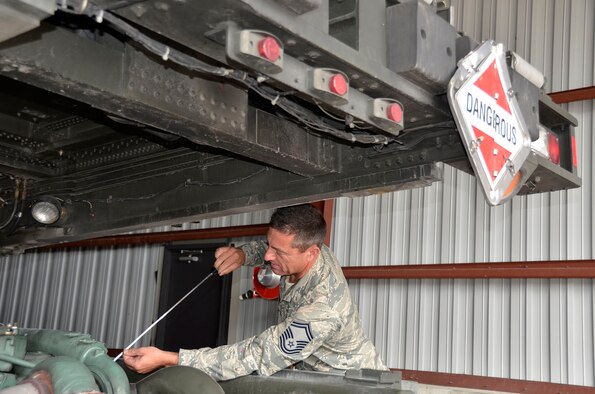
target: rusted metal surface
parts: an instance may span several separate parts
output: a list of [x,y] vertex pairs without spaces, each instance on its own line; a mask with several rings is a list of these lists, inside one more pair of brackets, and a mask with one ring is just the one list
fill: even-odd
[[587,100],[591,100],[595,99],[595,86],[586,87],[557,92],[550,93],[549,95],[554,102],[558,104],[567,103],[578,101]]
[[327,246],[330,246],[330,236],[332,228],[333,206],[333,200],[324,200],[310,203],[319,210],[322,214],[326,222],[326,234],[324,242]]
[[268,228],[268,224],[259,224],[255,225],[248,225],[217,228],[200,229],[196,230],[174,231],[150,233],[122,235],[103,237],[86,240],[52,245],[37,250],[53,249],[76,248],[104,247],[122,245],[138,245],[162,243],[164,244],[179,241],[203,240],[208,239],[229,238],[251,236],[266,235]]
[[330,246],[330,243],[333,219],[333,200],[325,200],[324,203],[322,212],[325,220],[326,221],[327,229],[324,243],[328,246]]
[[490,377],[432,372],[399,369],[395,369],[401,371],[403,380],[407,380],[416,381],[420,383],[440,386],[457,387],[476,389],[518,393],[563,394],[567,393],[572,394],[594,393],[595,389],[591,387],[571,385],[532,381]]
[[502,263],[478,263],[444,264],[407,265],[391,266],[374,266],[344,267],[343,271],[347,279],[429,279],[488,278],[595,278],[595,260],[577,260],[575,261],[542,261]]

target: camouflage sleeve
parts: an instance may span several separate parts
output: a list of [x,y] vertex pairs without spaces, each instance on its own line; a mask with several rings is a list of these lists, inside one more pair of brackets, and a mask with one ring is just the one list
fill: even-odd
[[180,349],[179,355],[180,365],[187,365],[200,369],[217,380],[227,380],[250,374],[255,371],[259,374],[268,376],[310,356],[314,352],[332,335],[342,327],[337,313],[324,304],[311,304],[301,308],[293,315],[278,325],[270,327],[259,335],[231,345],[193,350]]
[[265,241],[255,241],[242,245],[239,248],[244,252],[246,257],[244,265],[249,266],[259,266],[264,264],[264,256],[266,252],[267,247]]

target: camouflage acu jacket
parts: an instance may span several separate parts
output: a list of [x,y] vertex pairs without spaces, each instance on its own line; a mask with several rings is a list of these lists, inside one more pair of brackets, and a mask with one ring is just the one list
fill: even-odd
[[[280,323],[269,328],[259,335],[231,345],[193,350],[180,349],[179,364],[192,366],[202,370],[217,380],[226,380],[250,374],[255,371],[262,375],[269,375],[301,361],[307,368],[320,371],[340,370],[366,368],[387,370],[371,341],[364,335],[356,307],[352,302],[347,283],[335,256],[327,247],[323,245],[320,256],[307,274],[294,284],[286,282],[284,277],[281,281],[281,292],[278,311]],[[254,242],[241,247],[246,255],[246,265],[255,265],[262,264],[267,245],[262,242]]]

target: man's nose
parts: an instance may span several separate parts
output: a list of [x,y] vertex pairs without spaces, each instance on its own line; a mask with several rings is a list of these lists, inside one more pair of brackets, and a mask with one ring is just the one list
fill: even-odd
[[264,259],[267,261],[272,261],[274,259],[275,255],[271,248],[267,248],[266,253],[265,251]]

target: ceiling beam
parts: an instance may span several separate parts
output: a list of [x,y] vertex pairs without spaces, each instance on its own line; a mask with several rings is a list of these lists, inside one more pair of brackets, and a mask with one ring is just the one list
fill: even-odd
[[373,266],[343,267],[343,271],[347,279],[477,279],[500,278],[595,278],[595,260],[575,260],[573,261],[540,261],[520,262],[478,263],[436,264],[405,265]]
[[554,102],[558,104],[575,102],[585,100],[591,100],[595,99],[595,86],[581,88],[562,91],[549,93],[549,95]]
[[[524,380],[459,374],[399,369],[392,369],[402,372],[402,379],[430,385],[443,386],[453,388],[461,388],[485,390],[491,390],[499,392],[526,393],[565,393],[582,394],[593,393],[593,387]],[[446,389],[442,392],[452,392]]]
[[129,245],[166,244],[182,241],[189,241],[211,239],[230,238],[266,235],[268,230],[268,223],[263,224],[247,225],[215,228],[148,233],[136,234],[128,234],[102,237],[72,242],[51,245],[35,249],[36,250],[105,247]]

